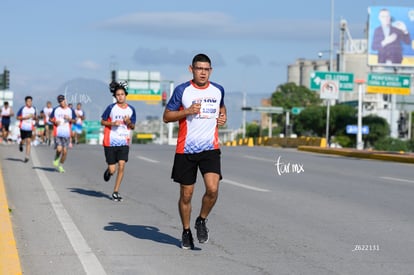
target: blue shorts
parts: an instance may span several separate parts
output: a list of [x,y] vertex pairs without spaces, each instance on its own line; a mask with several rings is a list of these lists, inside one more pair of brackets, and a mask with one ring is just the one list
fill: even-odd
[[72,132],[74,132],[78,134],[82,134],[82,124],[72,124]]

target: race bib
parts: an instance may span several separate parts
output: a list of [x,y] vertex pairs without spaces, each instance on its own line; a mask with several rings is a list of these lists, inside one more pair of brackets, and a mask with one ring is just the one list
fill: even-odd
[[202,102],[201,105],[199,117],[201,118],[210,119],[217,118],[219,113],[217,108],[217,104],[208,102]]

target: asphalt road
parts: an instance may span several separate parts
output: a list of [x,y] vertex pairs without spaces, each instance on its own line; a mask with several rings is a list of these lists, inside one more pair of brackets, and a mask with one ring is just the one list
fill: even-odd
[[[107,184],[102,179],[105,165],[102,146],[78,145],[69,151],[64,174],[56,173],[52,167],[53,149],[45,146],[34,146],[30,163],[22,163],[23,156],[16,146],[2,145],[0,149],[3,172],[16,242],[24,274],[272,274],[414,274],[414,234],[414,184],[412,164],[357,159],[264,147],[222,147],[223,179],[221,184],[219,199],[208,220],[210,239],[207,244],[196,243],[196,250],[184,250],[180,249],[181,227],[177,208],[178,186],[169,179],[175,147],[154,145],[132,145],[121,192],[124,202],[114,202],[110,199],[114,178]],[[193,200],[192,224],[198,213],[204,187],[199,176]]]

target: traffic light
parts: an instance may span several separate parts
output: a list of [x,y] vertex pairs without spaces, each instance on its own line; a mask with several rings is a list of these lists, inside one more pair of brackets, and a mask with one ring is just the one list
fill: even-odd
[[400,112],[400,116],[398,122],[398,135],[400,138],[404,138],[407,136],[408,132],[408,126],[409,128],[408,121],[408,114],[405,112]]
[[162,106],[165,107],[166,105],[167,98],[167,94],[166,91],[163,91],[162,94]]
[[113,70],[111,72],[111,82],[116,82],[116,72],[117,71]]
[[6,69],[4,69],[3,80],[4,89],[7,90],[10,88],[10,71]]

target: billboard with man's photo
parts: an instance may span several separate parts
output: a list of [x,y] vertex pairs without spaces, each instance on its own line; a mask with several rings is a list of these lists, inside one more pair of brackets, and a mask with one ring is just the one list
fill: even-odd
[[368,46],[368,65],[373,66],[414,67],[414,8],[404,7],[376,6],[369,8]]

